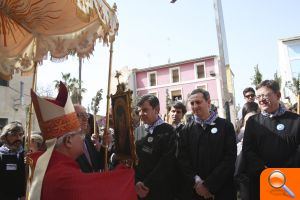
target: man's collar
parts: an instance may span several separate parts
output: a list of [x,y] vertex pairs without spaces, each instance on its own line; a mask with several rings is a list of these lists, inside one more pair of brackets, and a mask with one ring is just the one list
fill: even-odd
[[3,144],[0,148],[0,153],[5,154],[18,154],[24,151],[23,147],[21,145],[18,149],[12,150],[7,144]]
[[214,121],[217,119],[218,115],[216,112],[212,111],[211,110],[209,117],[205,120],[200,119],[198,116],[194,115],[195,122],[198,123],[204,128],[207,126],[205,125],[214,125]]
[[155,127],[161,125],[162,123],[166,123],[158,116],[157,120],[151,125],[147,124],[145,124],[145,128],[146,132],[150,132],[148,133],[152,134]]
[[284,104],[283,106],[280,102],[278,109],[273,113],[269,113],[265,111],[263,111],[260,113],[264,116],[272,118],[275,117],[283,115],[287,110],[284,106]]

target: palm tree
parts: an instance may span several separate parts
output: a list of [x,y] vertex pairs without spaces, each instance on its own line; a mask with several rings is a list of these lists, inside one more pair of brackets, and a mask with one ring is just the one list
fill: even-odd
[[99,106],[100,102],[103,98],[102,97],[103,89],[99,89],[101,90],[97,91],[96,96],[92,98],[91,107],[92,110],[94,115],[96,115],[97,114],[99,110]]
[[291,89],[295,95],[299,95],[300,93],[300,74],[299,72],[298,77],[293,77],[292,83],[292,87]]
[[277,70],[276,73],[274,75],[274,79],[277,83],[278,81],[278,83],[281,89],[281,86],[282,80],[281,76],[278,75]]
[[300,114],[300,73],[298,73],[298,77],[293,77],[292,82],[291,82],[288,84],[287,85],[297,98],[298,99],[297,102],[298,106],[297,104],[297,113]]
[[94,119],[93,123],[93,128],[91,127],[94,133],[99,134],[98,130],[97,132],[96,114],[97,114],[99,110],[99,106],[100,102],[103,98],[102,97],[103,89],[99,89],[101,90],[97,91],[96,96],[92,98],[91,107],[92,112],[93,110]]
[[[71,78],[71,77],[70,73],[65,73],[67,74],[62,73],[62,80],[61,80],[66,86],[70,94],[71,99],[74,104],[80,104],[82,99],[82,93],[85,93],[86,91],[86,89],[84,88],[80,88],[79,84],[80,82],[79,80],[75,78]],[[59,80],[55,80],[55,88],[58,89],[59,87],[60,82]],[[81,83],[82,85],[82,80]]]
[[257,86],[260,82],[261,84],[262,79],[262,75],[260,71],[259,72],[258,63],[254,68],[255,72],[252,78],[251,79],[252,82],[250,83],[255,86]]

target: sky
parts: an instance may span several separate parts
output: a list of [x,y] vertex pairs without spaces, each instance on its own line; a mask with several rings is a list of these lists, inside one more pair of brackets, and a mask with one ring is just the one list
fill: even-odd
[[[117,12],[120,28],[114,44],[113,65],[113,72],[123,67],[139,68],[167,64],[169,59],[173,62],[219,54],[214,12],[213,7],[213,0],[178,0],[172,5],[169,0],[107,0],[111,5],[115,2],[117,6]],[[244,103],[242,91],[245,87],[251,86],[251,78],[254,73],[254,68],[257,64],[262,74],[264,79],[272,79],[278,68],[278,52],[277,43],[278,39],[286,38],[300,35],[300,28],[299,24],[300,18],[300,0],[275,0],[271,1],[253,0],[238,1],[234,0],[223,0],[222,4],[228,51],[229,63],[234,74],[236,102],[242,105]],[[82,73],[83,87],[87,89],[83,99],[83,106],[88,106],[91,102],[92,97],[96,95],[97,90],[104,89],[106,96],[109,53],[109,48],[98,42],[89,60],[84,60]],[[59,63],[45,61],[38,71],[38,87],[45,88],[50,88],[54,85],[53,81],[61,79],[61,73],[70,72],[72,76],[78,77],[78,59],[70,56],[67,61]],[[105,114],[106,99],[100,103],[100,114]]]

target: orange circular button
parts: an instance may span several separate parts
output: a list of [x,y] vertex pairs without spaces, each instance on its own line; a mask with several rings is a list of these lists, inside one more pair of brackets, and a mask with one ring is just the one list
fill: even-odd
[[276,170],[272,172],[269,177],[269,181],[268,179],[270,185],[275,188],[281,188],[284,184],[285,186],[286,179],[284,175],[281,171]]

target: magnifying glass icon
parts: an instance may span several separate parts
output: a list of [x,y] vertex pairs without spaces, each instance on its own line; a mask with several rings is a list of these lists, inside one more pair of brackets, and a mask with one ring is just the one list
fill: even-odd
[[295,195],[290,188],[289,188],[285,185],[286,181],[286,178],[284,174],[279,170],[273,170],[275,171],[271,172],[268,178],[268,181],[271,187],[278,189],[278,188],[282,188],[287,192],[290,197],[295,198]]

